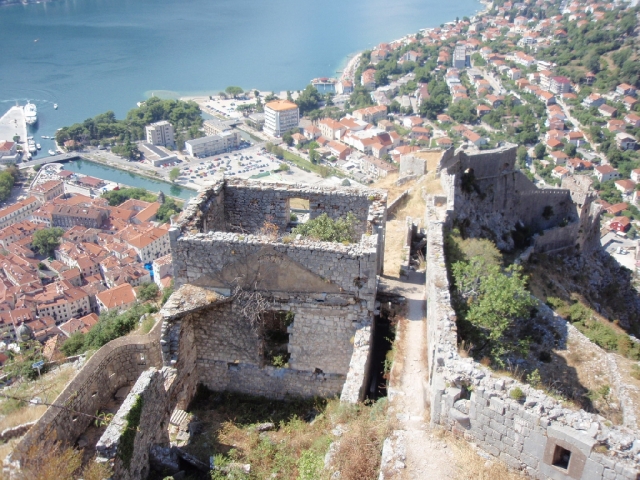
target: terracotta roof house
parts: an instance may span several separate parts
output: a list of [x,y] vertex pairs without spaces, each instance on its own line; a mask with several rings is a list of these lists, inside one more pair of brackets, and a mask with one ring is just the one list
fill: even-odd
[[125,310],[135,303],[136,299],[136,295],[135,291],[131,285],[127,283],[124,283],[113,288],[109,289],[97,294],[96,297],[100,312],[114,310],[114,309],[121,310]]

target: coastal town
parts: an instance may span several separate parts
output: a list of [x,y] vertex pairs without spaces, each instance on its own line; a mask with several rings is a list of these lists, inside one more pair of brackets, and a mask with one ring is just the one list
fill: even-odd
[[[554,189],[560,196],[568,184],[577,185],[601,207],[599,244],[637,283],[640,276],[640,62],[639,52],[640,12],[637,2],[589,0],[486,1],[482,12],[380,44],[350,57],[339,78],[319,77],[297,91],[272,92],[231,86],[222,92],[170,100],[152,97],[142,101],[121,121],[110,111],[40,137],[34,136],[35,109],[28,121],[24,106],[13,106],[0,120],[0,302],[0,383],[11,385],[17,374],[9,367],[25,341],[38,343],[38,360],[29,357],[39,375],[40,362],[60,362],[82,353],[89,334],[105,337],[91,345],[97,349],[109,341],[142,328],[137,319],[117,333],[97,334],[102,318],[117,319],[132,311],[139,317],[158,312],[174,292],[175,260],[170,233],[209,189],[228,183],[236,187],[252,180],[279,189],[303,185],[322,191],[346,187],[369,192],[368,188],[390,188],[407,198],[411,190],[398,190],[404,183],[438,175],[433,159],[455,152],[471,155],[516,148],[515,168],[541,189]],[[309,201],[293,205],[287,196],[286,223],[290,233],[310,217]],[[78,160],[129,174],[131,181],[117,181],[73,167]],[[162,191],[139,189],[140,177],[162,183]],[[475,188],[473,167],[464,171],[470,191]],[[172,189],[188,192],[193,201],[172,195]],[[411,259],[403,257],[404,273],[410,270]],[[228,362],[229,371],[240,367],[237,360]],[[223,288],[216,284],[216,301],[220,301]],[[420,249],[428,243],[423,231]],[[567,218],[557,223],[562,227],[571,221]],[[424,268],[424,255],[416,262]],[[410,188],[426,188],[420,182]]]

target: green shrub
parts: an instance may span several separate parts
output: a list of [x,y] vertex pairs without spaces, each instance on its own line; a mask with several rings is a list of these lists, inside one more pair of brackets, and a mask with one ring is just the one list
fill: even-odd
[[521,401],[525,396],[524,392],[518,387],[514,387],[509,393],[509,396],[513,399],[517,401]]
[[631,366],[630,376],[631,375],[634,379],[639,380],[640,380],[640,365],[636,364],[635,364]]
[[143,398],[138,395],[134,403],[125,418],[125,427],[120,439],[118,447],[118,455],[127,468],[129,468],[135,447],[135,437],[138,431],[143,405]]
[[324,468],[324,456],[320,453],[309,450],[305,450],[298,460],[297,464],[298,468],[298,480],[315,480],[322,477],[322,473]]
[[528,384],[535,388],[539,388],[542,382],[540,374],[538,369],[536,369],[527,375],[526,380]]
[[358,223],[357,217],[350,212],[345,217],[341,217],[335,220],[332,219],[325,213],[293,229],[292,234],[296,235],[300,234],[304,237],[310,237],[321,241],[336,242],[347,242],[352,243],[356,241],[355,225]]

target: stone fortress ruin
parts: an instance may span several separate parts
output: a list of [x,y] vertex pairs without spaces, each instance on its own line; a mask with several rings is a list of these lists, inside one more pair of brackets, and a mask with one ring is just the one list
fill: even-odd
[[[438,171],[445,195],[426,196],[427,258],[426,296],[428,300],[427,317],[427,350],[429,373],[428,383],[424,385],[426,403],[430,405],[431,423],[443,426],[514,468],[526,471],[532,478],[562,480],[594,480],[615,479],[636,480],[640,478],[640,443],[637,425],[615,426],[599,415],[568,408],[561,402],[541,391],[512,379],[497,375],[470,358],[464,358],[459,354],[456,315],[452,307],[444,252],[445,233],[457,227],[467,236],[491,238],[504,250],[511,250],[516,246],[526,248],[520,259],[524,261],[530,253],[570,252],[579,249],[586,253],[599,248],[600,206],[593,203],[595,196],[589,192],[589,179],[576,177],[563,182],[561,189],[539,189],[515,168],[516,146],[507,146],[500,149],[470,155],[461,150],[444,152]],[[556,321],[566,329],[574,329],[563,318],[555,317]],[[517,388],[524,395],[515,400],[510,393]],[[549,315],[555,316],[546,306],[540,305]]]
[[[131,389],[95,447],[99,461],[112,462],[116,479],[146,479],[152,456],[160,450],[170,455],[168,427],[193,398],[199,384],[215,391],[230,391],[282,398],[339,395],[344,402],[361,401],[369,383],[374,317],[378,312],[378,278],[382,273],[387,207],[386,193],[377,190],[270,184],[222,179],[194,198],[170,230],[176,291],[166,303],[149,335],[120,337],[98,350],[54,402],[66,408],[50,408],[20,441],[5,462],[6,470],[18,469],[34,446],[44,453],[56,440],[75,444],[104,403],[125,386]],[[564,181],[562,189],[539,189],[515,168],[515,146],[474,154],[450,150],[443,153],[437,172],[445,193],[426,197],[426,274],[428,378],[423,379],[425,406],[429,406],[431,423],[449,429],[512,467],[539,479],[570,480],[639,479],[640,444],[637,427],[615,426],[598,415],[570,409],[543,392],[509,378],[499,377],[472,359],[459,356],[456,319],[452,308],[444,252],[445,231],[457,227],[467,235],[491,238],[504,250],[525,247],[525,254],[599,249],[599,208],[586,180]],[[314,218],[324,213],[333,219],[354,213],[358,243],[321,242],[289,235],[294,200],[309,201],[305,217]],[[525,398],[517,401],[509,393],[519,387]]]
[[[75,412],[93,414],[125,384],[135,384],[95,447],[100,461],[113,462],[116,479],[141,479],[148,475],[150,449],[169,446],[168,427],[174,411],[186,409],[199,384],[215,391],[231,391],[281,399],[293,397],[336,396],[353,403],[363,399],[367,388],[378,282],[383,266],[387,195],[384,191],[340,187],[326,188],[222,179],[194,198],[170,230],[176,290],[160,313],[161,318],[149,335],[142,337],[121,337],[99,350],[55,402],[67,404],[69,409],[50,409],[24,437],[4,465],[17,468],[34,444],[48,449],[57,439],[73,444],[93,420]],[[289,234],[293,198],[309,202],[304,216],[312,219],[326,213],[332,220],[354,214],[356,243],[322,242]],[[133,440],[125,438],[133,423],[138,430]]]

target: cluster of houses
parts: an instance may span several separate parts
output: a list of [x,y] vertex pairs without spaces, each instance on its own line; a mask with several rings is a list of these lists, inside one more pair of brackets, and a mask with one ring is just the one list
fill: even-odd
[[[125,310],[137,301],[136,287],[146,283],[155,282],[161,290],[171,285],[171,261],[168,225],[156,222],[156,214],[161,204],[131,199],[116,207],[109,206],[106,199],[66,192],[63,179],[50,179],[31,187],[30,197],[0,210],[0,340],[8,344],[16,341],[19,327],[24,324],[29,327],[37,340],[44,342],[52,338],[63,339],[78,331],[87,332],[98,320],[98,314],[114,310]],[[51,256],[45,259],[33,245],[35,233],[49,227],[60,227],[65,231]]]

